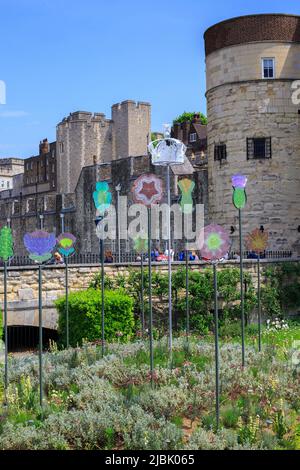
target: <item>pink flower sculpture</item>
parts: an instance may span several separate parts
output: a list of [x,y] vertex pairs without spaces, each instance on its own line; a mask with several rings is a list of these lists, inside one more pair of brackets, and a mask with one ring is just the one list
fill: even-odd
[[163,196],[163,187],[162,180],[153,174],[147,174],[139,177],[134,183],[132,187],[133,198],[136,203],[139,203],[149,207],[153,204],[160,202]]
[[200,240],[200,244],[199,248],[201,253],[202,258],[212,261],[216,261],[221,259],[225,257],[228,253],[230,249],[230,241],[228,233],[220,226],[215,224],[211,224],[203,229],[199,239]]

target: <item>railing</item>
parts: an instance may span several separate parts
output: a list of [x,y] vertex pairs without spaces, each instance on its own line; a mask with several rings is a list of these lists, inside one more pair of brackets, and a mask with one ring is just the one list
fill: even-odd
[[[133,251],[120,253],[120,259],[117,252],[109,253],[113,256],[109,258],[105,257],[105,263],[119,263],[124,264],[138,262],[140,259],[139,255]],[[99,253],[81,253],[73,255],[69,259],[69,264],[80,264],[87,265],[100,263],[100,257]],[[280,250],[275,251],[268,251],[262,254],[261,255],[261,259],[287,259],[292,258],[292,251]],[[9,266],[28,266],[35,265],[34,261],[30,260],[28,256],[17,255],[9,261]],[[246,250],[243,254],[243,259],[251,259],[256,258],[254,254]],[[239,255],[233,251],[228,258],[230,260],[238,259]],[[175,253],[174,257],[174,261],[183,261],[179,253]],[[47,264],[57,264],[53,259],[52,261]],[[0,262],[0,266],[3,266],[3,262]],[[147,256],[145,254],[144,259],[146,260]],[[154,256],[152,261],[155,261]]]

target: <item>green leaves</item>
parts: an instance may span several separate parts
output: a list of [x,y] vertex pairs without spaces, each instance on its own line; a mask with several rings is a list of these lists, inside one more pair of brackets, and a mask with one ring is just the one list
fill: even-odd
[[202,124],[206,125],[207,123],[207,118],[203,113],[189,112],[183,112],[183,113],[174,119],[173,124],[176,123],[191,122],[194,118],[195,114],[199,114],[200,115],[201,123]]
[[[84,340],[91,341],[95,341],[101,339],[101,295],[99,290],[89,289],[88,290],[76,292],[69,294],[70,344],[75,347]],[[105,291],[104,299],[105,317],[105,341],[112,342],[118,340],[122,342],[128,340],[132,336],[135,323],[133,313],[133,300],[121,290],[115,291]],[[65,308],[65,298],[61,298],[56,301],[56,307],[59,313],[59,332],[62,342],[64,342],[66,333]]]

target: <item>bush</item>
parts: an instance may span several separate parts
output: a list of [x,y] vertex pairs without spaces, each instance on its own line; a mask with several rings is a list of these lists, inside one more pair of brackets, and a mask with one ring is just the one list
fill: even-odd
[[[213,277],[212,268],[206,267],[198,271],[189,269],[189,292],[190,326],[191,330],[201,334],[206,334],[213,329],[213,304],[214,300]],[[218,270],[218,288],[220,296],[220,310],[219,314],[220,324],[240,318],[240,273],[238,268],[223,268]],[[167,274],[153,271],[152,277],[153,311],[155,326],[158,330],[166,330],[168,314],[167,310],[168,306],[166,301],[168,297],[168,278]],[[177,269],[172,276],[172,287],[174,322],[174,330],[185,329],[186,317],[185,283],[186,279],[185,269]],[[141,278],[140,270],[131,270],[128,276],[120,275],[113,278],[105,278],[105,284],[111,289],[125,288],[127,293],[134,299],[134,310],[137,320],[140,316],[141,304],[140,292]],[[245,317],[247,325],[250,314],[255,307],[257,299],[256,294],[250,274],[245,272],[244,277],[247,288],[245,294]],[[149,280],[147,270],[145,266],[144,275],[144,289],[145,313],[147,313],[148,287]],[[100,287],[100,278],[97,273],[89,287]]]
[[[100,340],[102,334],[101,315],[101,294],[98,290],[92,289],[69,294],[69,323],[70,345],[74,346],[81,345],[83,340],[92,341]],[[132,299],[122,290],[115,291],[105,291],[104,298],[105,320],[105,341],[112,342],[118,338],[121,341],[126,341],[130,339],[133,333],[134,328],[133,303]],[[65,312],[66,306],[65,297],[57,300],[55,304],[59,314],[58,330],[61,342],[65,343],[66,339],[66,317]],[[119,331],[123,336],[118,336]]]

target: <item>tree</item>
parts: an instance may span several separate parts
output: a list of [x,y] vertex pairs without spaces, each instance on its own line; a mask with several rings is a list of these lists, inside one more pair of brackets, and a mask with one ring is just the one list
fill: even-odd
[[13,239],[12,232],[10,227],[4,226],[0,231],[0,258],[5,262],[7,262],[13,255],[14,254],[13,249]]
[[201,124],[207,125],[207,118],[203,113],[199,112],[183,112],[183,113],[173,120],[173,125],[176,123],[181,123],[189,121],[190,123],[194,118],[195,114],[199,115],[200,116]]

